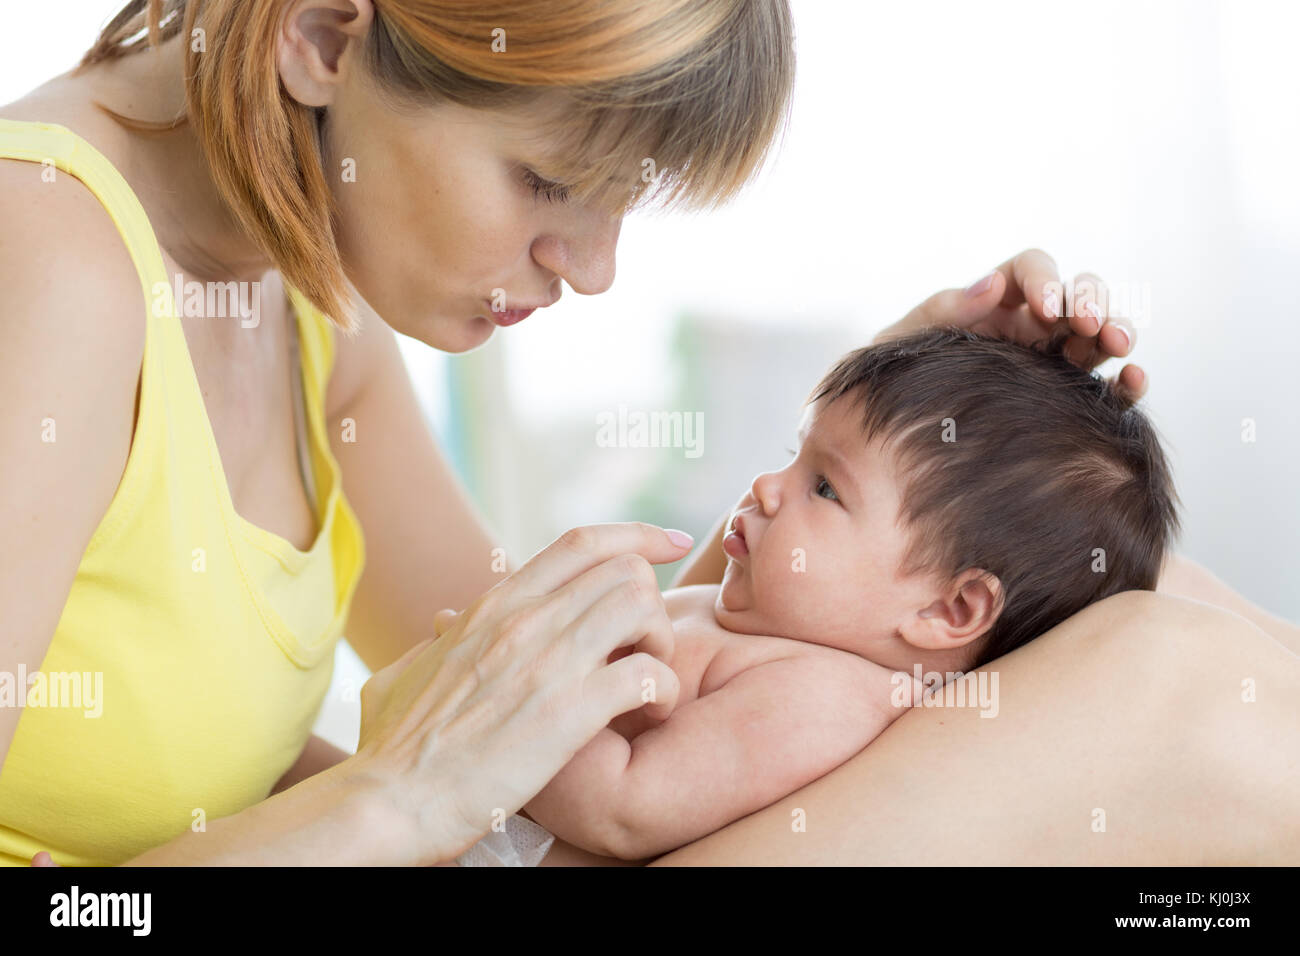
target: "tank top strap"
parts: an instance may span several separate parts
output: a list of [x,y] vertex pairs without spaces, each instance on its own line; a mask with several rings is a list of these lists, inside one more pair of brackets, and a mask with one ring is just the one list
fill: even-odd
[[174,316],[174,305],[162,253],[145,211],[134,192],[107,158],[85,140],[60,124],[0,119],[0,157],[23,160],[39,164],[48,169],[52,166],[77,178],[97,197],[112,219],[123,239],[138,273],[151,318]]
[[333,364],[335,351],[334,324],[298,290],[286,280],[285,287],[292,308],[298,319],[305,389],[312,404],[324,407],[326,390]]

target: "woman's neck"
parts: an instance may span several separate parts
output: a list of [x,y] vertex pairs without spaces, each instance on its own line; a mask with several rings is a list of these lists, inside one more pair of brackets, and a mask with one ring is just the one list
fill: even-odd
[[244,232],[220,198],[192,126],[187,122],[165,133],[142,133],[125,129],[93,106],[94,101],[124,116],[148,122],[168,122],[185,112],[182,37],[174,37],[157,50],[148,50],[116,60],[98,64],[78,76],[65,75],[58,80],[76,104],[120,130],[113,139],[122,155],[112,158],[144,204],[161,246],[190,277],[201,281],[256,280],[274,266],[271,261]]

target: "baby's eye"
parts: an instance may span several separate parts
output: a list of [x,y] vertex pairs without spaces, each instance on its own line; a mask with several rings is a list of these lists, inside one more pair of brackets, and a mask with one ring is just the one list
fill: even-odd
[[817,476],[816,494],[826,497],[821,493],[824,487],[829,493],[829,500],[839,500],[833,488],[827,480],[822,476]]
[[787,448],[786,451],[790,454],[792,458],[797,457],[797,453],[795,449],[791,448]]

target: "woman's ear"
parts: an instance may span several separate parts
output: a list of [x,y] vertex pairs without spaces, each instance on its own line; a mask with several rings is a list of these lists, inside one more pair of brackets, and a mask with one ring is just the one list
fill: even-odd
[[276,50],[277,64],[282,83],[293,98],[304,106],[319,107],[331,105],[336,97],[343,75],[339,65],[350,48],[354,54],[373,23],[374,9],[370,0],[297,0],[289,5],[281,21]]
[[918,648],[933,651],[955,650],[969,644],[991,629],[1002,609],[1003,593],[1000,581],[995,575],[978,568],[971,568],[958,575],[949,586],[945,594],[898,626],[900,634],[907,643]]

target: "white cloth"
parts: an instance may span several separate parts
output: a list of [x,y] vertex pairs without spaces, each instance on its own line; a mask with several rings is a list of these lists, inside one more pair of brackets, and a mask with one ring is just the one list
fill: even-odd
[[555,837],[538,824],[516,814],[506,818],[503,831],[491,831],[457,858],[456,862],[461,866],[537,866],[553,844]]

